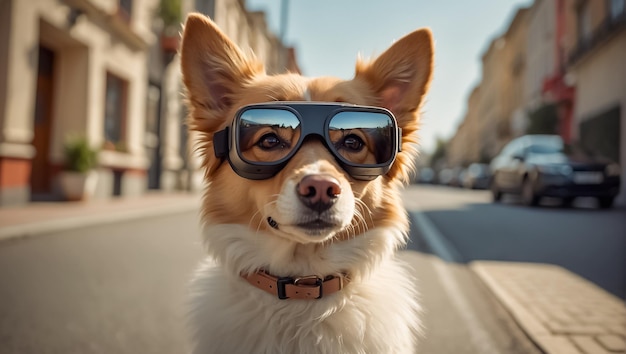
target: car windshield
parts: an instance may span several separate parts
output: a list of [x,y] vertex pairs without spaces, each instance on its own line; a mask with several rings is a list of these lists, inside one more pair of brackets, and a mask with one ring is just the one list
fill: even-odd
[[555,144],[535,144],[528,147],[528,153],[539,154],[546,154],[563,153],[564,149],[563,145]]

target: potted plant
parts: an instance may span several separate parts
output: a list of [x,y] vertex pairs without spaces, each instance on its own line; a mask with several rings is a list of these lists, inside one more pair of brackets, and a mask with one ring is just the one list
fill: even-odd
[[163,23],[163,27],[161,35],[161,44],[162,48],[165,53],[171,53],[175,54],[178,50],[180,39],[179,31],[181,27],[182,14],[181,9],[181,0],[160,0],[158,11],[158,15]]
[[94,169],[97,164],[97,157],[98,151],[90,146],[86,138],[82,137],[72,137],[67,139],[64,145],[65,164],[60,176],[60,180],[61,188],[66,199],[72,201],[86,200],[90,198],[94,195],[97,181],[97,174]]

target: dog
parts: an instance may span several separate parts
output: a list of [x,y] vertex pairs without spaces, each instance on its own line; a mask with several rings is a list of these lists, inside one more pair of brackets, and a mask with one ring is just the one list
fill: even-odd
[[261,62],[235,45],[207,16],[190,13],[184,26],[180,51],[182,75],[189,112],[188,127],[198,138],[197,144],[207,185],[202,204],[203,237],[208,255],[192,276],[190,284],[189,327],[193,353],[413,353],[421,334],[420,307],[415,281],[407,266],[396,255],[407,242],[409,222],[400,197],[402,185],[407,183],[417,154],[419,113],[432,78],[434,43],[429,29],[419,29],[399,39],[372,61],[357,59],[355,77],[349,81],[330,77],[309,78],[293,73],[267,75]]

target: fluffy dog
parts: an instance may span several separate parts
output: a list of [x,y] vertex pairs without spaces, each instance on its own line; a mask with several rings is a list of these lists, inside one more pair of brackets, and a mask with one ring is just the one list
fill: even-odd
[[[208,257],[198,268],[191,283],[190,327],[194,353],[407,353],[415,351],[420,330],[420,307],[414,279],[395,253],[407,243],[408,220],[399,193],[412,168],[416,153],[419,112],[430,82],[433,62],[433,40],[429,29],[420,29],[405,36],[372,61],[357,61],[354,79],[346,80],[328,77],[310,78],[291,73],[269,76],[252,54],[245,54],[219,30],[213,22],[203,15],[191,14],[185,24],[181,50],[181,63],[189,110],[189,129],[199,133],[199,146],[208,186],[202,204],[204,235]],[[286,101],[343,102],[357,105],[383,107],[395,115],[401,137],[398,152],[388,170],[374,179],[357,179],[348,173],[322,138],[306,138],[283,167],[269,179],[242,178],[217,150],[218,133],[231,126],[239,108],[251,104]],[[275,135],[252,146],[260,152],[255,158],[270,158],[273,150],[257,148],[279,144]],[[233,149],[233,139],[221,136],[219,144]],[[351,140],[343,143],[354,149],[359,149],[363,140]],[[358,150],[372,158],[376,151]]]

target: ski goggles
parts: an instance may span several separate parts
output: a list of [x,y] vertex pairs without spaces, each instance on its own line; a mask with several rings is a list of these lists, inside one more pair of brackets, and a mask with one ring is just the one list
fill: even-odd
[[237,174],[247,179],[258,180],[270,178],[279,172],[297,152],[307,137],[318,137],[333,155],[343,169],[355,179],[371,180],[388,172],[401,148],[401,131],[392,113],[384,108],[337,103],[285,102],[273,102],[245,106],[237,111],[232,125],[214,134],[214,150],[216,157],[228,159],[230,165]]

